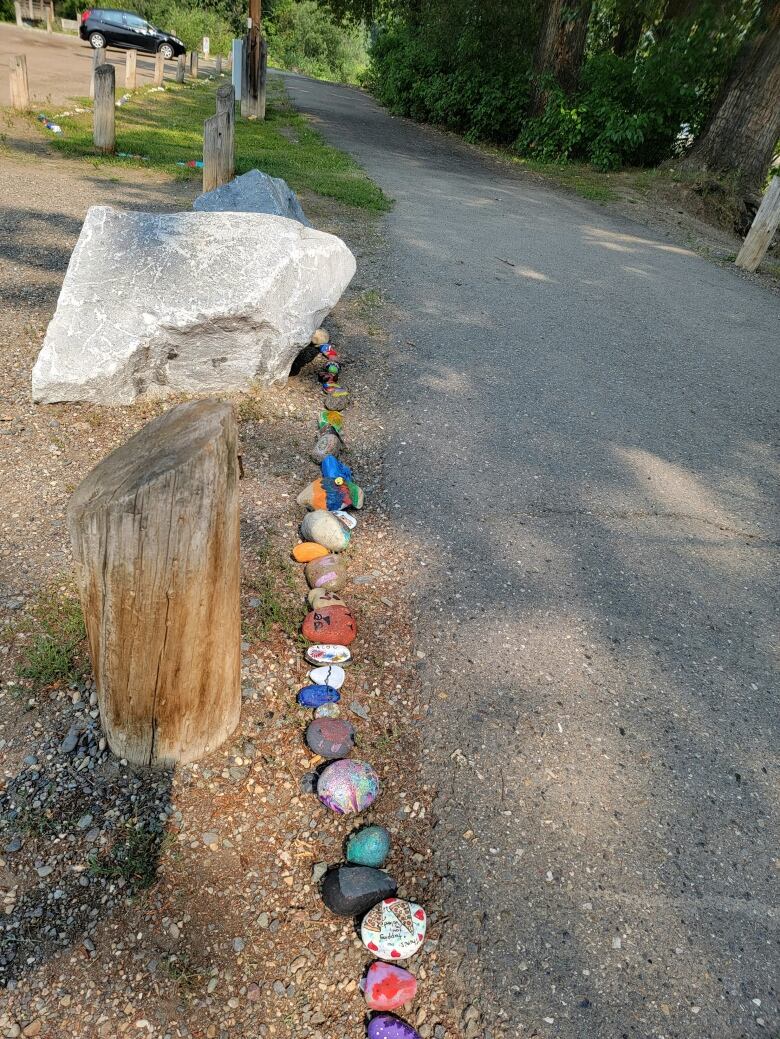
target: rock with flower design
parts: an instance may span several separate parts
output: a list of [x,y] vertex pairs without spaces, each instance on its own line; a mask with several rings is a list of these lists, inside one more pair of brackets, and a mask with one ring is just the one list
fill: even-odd
[[401,967],[376,960],[370,967],[361,985],[369,1009],[384,1011],[392,1011],[412,1001],[415,997],[417,989],[417,980],[413,974]]
[[418,951],[425,939],[427,920],[425,911],[419,904],[396,898],[388,898],[367,913],[361,924],[361,938],[367,949],[379,958],[391,962],[410,957]]

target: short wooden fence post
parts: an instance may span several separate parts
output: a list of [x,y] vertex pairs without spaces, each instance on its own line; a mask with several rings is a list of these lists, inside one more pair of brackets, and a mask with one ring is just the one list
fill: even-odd
[[131,90],[136,89],[137,83],[137,52],[135,49],[127,50],[126,57],[125,82],[126,89]]
[[46,12],[46,31],[49,33],[53,33],[53,8],[51,4],[46,4],[45,10]]
[[190,74],[194,79],[198,79],[198,72],[199,56],[198,51],[194,50],[190,52]]
[[241,703],[239,519],[237,428],[230,404],[209,399],[180,404],[154,420],[97,465],[73,493],[67,513],[102,722],[112,752],[134,764],[164,766],[193,760],[216,749],[238,725]]
[[215,74],[218,78],[222,73],[222,56],[218,54],[215,58]]
[[231,178],[225,176],[229,160],[231,129],[232,123],[226,112],[215,115],[204,121],[203,140],[203,193],[225,184]]
[[186,58],[184,54],[180,54],[178,58],[176,77],[176,82],[180,84],[185,82],[186,68]]
[[95,95],[95,74],[98,68],[106,62],[106,47],[94,49],[92,74],[90,84],[90,99],[94,99]]
[[227,134],[227,145],[223,153],[223,164],[219,174],[221,183],[227,183],[232,180],[235,174],[235,91],[232,84],[221,84],[216,93],[216,114],[226,116],[228,125]]
[[33,0],[28,0],[28,17],[30,21],[34,21],[34,5]]
[[10,60],[10,95],[12,107],[17,110],[27,110],[29,106],[29,91],[26,55],[13,55]]
[[14,5],[16,24],[17,27],[23,27],[23,23],[22,8],[21,4],[19,0],[15,0]]
[[95,91],[93,121],[93,142],[96,149],[104,153],[113,153],[115,149],[115,72],[113,64],[105,63],[95,69]]
[[748,271],[755,271],[760,264],[780,224],[780,175],[775,175],[768,186],[750,229],[736,258],[736,265]]
[[155,86],[162,86],[164,81],[165,61],[163,54],[158,51],[155,57],[155,66],[153,82]]

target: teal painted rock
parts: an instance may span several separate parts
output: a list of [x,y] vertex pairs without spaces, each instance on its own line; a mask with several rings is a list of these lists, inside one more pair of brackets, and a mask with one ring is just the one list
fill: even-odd
[[389,852],[390,844],[390,837],[388,832],[384,827],[377,825],[370,825],[354,832],[347,841],[346,856],[348,862],[355,864],[381,868]]

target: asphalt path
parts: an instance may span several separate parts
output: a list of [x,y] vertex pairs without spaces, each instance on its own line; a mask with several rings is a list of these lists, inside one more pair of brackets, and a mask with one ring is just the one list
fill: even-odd
[[438,789],[437,854],[451,913],[448,936],[464,953],[462,973],[484,1009],[484,1035],[597,1038],[736,1039],[778,1035],[778,761],[776,652],[777,468],[773,446],[777,403],[778,297],[735,271],[716,267],[675,241],[539,184],[447,136],[390,116],[358,90],[285,76],[293,100],[333,143],[352,153],[397,204],[387,219],[386,293],[392,322],[388,385],[382,396],[387,434],[384,498],[421,562],[414,589],[423,678],[430,701],[425,768]]

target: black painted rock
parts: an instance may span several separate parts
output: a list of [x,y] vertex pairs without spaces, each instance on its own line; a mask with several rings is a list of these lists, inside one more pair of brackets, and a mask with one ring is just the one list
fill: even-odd
[[334,914],[346,917],[361,915],[386,898],[395,896],[397,889],[395,881],[385,872],[375,868],[363,866],[340,865],[330,869],[326,874],[322,883],[322,897],[325,904]]

